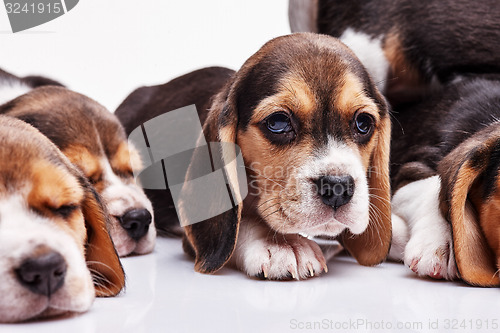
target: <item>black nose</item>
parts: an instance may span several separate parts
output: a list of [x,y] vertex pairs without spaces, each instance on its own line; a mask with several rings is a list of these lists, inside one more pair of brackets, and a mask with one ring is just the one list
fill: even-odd
[[34,293],[50,297],[54,293],[63,286],[67,267],[66,263],[62,255],[54,251],[52,251],[35,258],[26,259],[16,270],[17,277],[22,285]]
[[145,235],[147,234],[150,225],[152,221],[152,217],[149,211],[145,209],[136,209],[129,211],[119,218],[120,223],[125,230],[131,238],[137,241]]
[[354,193],[354,179],[350,176],[323,176],[316,180],[315,183],[317,187],[317,190],[324,204],[332,207],[336,210],[340,207],[348,203],[351,199]]

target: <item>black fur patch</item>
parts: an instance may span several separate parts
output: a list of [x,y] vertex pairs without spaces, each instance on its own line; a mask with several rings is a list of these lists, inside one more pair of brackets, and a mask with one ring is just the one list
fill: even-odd
[[500,167],[500,139],[495,144],[489,158],[488,164],[484,174],[484,186],[483,199],[486,200],[492,196],[496,190],[496,186],[498,179]]
[[476,148],[469,152],[466,159],[469,161],[469,166],[475,170],[479,170],[483,168],[483,166],[487,164],[487,161],[489,153],[487,149],[482,148],[484,149],[478,148],[476,146]]
[[237,226],[239,222],[237,208],[235,208],[210,219],[189,226],[191,229],[191,243],[196,249],[197,256],[196,261],[196,265],[201,265],[197,268],[206,273],[213,273],[222,267],[230,257],[236,243],[236,236]]

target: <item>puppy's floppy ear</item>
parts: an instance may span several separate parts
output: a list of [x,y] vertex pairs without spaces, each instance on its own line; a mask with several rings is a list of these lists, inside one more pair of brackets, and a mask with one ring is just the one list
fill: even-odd
[[96,292],[96,296],[102,297],[113,296],[117,295],[123,288],[125,284],[125,275],[113,243],[107,228],[110,223],[110,218],[99,196],[93,187],[85,180],[84,185],[85,195],[82,207],[84,217],[87,230],[86,259],[87,266],[91,272]]
[[458,270],[462,279],[469,284],[484,287],[500,285],[500,280],[497,274],[496,260],[483,231],[479,213],[480,206],[485,200],[484,193],[485,179],[484,175],[487,170],[492,153],[500,147],[500,126],[495,126],[491,126],[465,141],[445,157],[438,166],[438,171],[441,177],[440,207],[442,213],[452,225],[454,252]]
[[367,228],[361,235],[353,235],[347,232],[342,235],[342,243],[361,265],[372,266],[380,263],[385,259],[389,251],[392,234],[390,195],[389,162],[391,124],[388,111],[383,116],[377,131],[377,136],[374,150],[371,157],[371,164],[367,174],[369,189],[369,223]]
[[[227,194],[232,198],[232,208],[218,215],[200,222],[185,226],[184,248],[187,253],[195,256],[195,271],[203,273],[213,273],[220,269],[230,258],[235,247],[242,211],[242,200],[246,195],[245,191],[247,186],[246,179],[241,177],[242,173],[237,169],[242,166],[236,160],[237,151],[236,140],[238,116],[234,100],[230,95],[231,86],[229,85],[215,97],[208,117],[203,129],[206,140],[212,148],[210,157],[215,168],[220,168],[223,172],[225,180],[227,184],[221,192],[214,190],[212,198],[213,202],[222,202]],[[193,179],[189,175],[194,166],[203,164],[203,154],[195,152],[190,167],[187,179]],[[188,188],[184,195],[190,196],[192,190]],[[181,205],[181,211],[190,209]],[[212,144],[219,141],[219,146]],[[183,213],[181,212],[181,221]]]

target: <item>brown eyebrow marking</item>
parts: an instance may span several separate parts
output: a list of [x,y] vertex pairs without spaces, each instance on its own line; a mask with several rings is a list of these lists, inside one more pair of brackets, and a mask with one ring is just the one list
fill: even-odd
[[98,158],[93,154],[85,147],[81,145],[71,145],[64,149],[63,152],[69,159],[75,165],[84,173],[87,178],[98,177],[102,172],[102,171]]
[[302,79],[291,74],[289,74],[280,80],[279,85],[278,92],[262,100],[256,107],[252,116],[252,122],[255,123],[261,121],[274,112],[284,109],[292,111],[294,115],[304,120],[308,119],[314,111],[316,107],[316,99],[314,94],[308,84]]
[[110,160],[110,164],[113,170],[123,174],[131,173],[135,170],[141,170],[143,166],[142,161],[139,154],[134,147],[129,144],[125,141],[122,141],[119,145],[115,153]]
[[364,86],[357,76],[349,72],[345,72],[342,80],[344,83],[337,94],[335,103],[337,108],[343,112],[352,114],[361,108],[366,109],[378,122],[379,116],[377,111],[378,108],[373,100],[364,93]]
[[57,209],[64,205],[79,205],[83,198],[83,192],[76,178],[67,171],[63,167],[54,165],[47,161],[43,160],[39,160],[33,164],[31,173],[32,187],[28,197],[28,202],[30,206],[38,208],[42,210],[46,208]]

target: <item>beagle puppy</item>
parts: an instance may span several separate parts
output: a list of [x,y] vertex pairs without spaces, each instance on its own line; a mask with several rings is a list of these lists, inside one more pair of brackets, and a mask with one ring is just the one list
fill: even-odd
[[[224,173],[235,202],[233,208],[212,218],[184,227],[184,250],[195,257],[195,271],[212,274],[230,262],[250,276],[272,279],[305,279],[319,274],[327,268],[323,254],[317,244],[307,236],[325,236],[338,239],[361,265],[377,265],[387,256],[391,237],[390,208],[390,185],[388,170],[390,135],[390,121],[387,103],[358,59],[344,44],[329,36],[304,33],[279,37],[268,42],[236,72],[220,68],[209,68],[194,72],[161,86],[141,88],[132,93],[115,113],[129,131],[142,125],[145,121],[181,106],[195,104],[204,122],[203,131],[207,142],[233,143],[240,147],[246,169],[246,184],[240,184],[241,173],[231,161],[236,149],[234,145],[222,145],[220,154],[224,167]],[[188,173],[195,169],[199,157],[195,152]],[[181,203],[180,215],[191,209]],[[166,203],[153,202],[155,208]],[[247,188],[249,193],[244,199],[242,194]],[[197,93],[206,91],[203,97]],[[193,191],[187,186],[186,193]]]
[[377,85],[393,105],[420,99],[427,92],[450,82],[458,75],[500,72],[500,12],[499,2],[492,0],[475,2],[447,0],[412,1],[404,0],[289,0],[289,13],[290,25],[293,32],[306,31],[322,33],[337,37],[353,50],[367,68]]
[[500,286],[498,271],[500,265],[500,78],[468,78],[450,85],[424,102],[409,107],[402,112],[395,114],[391,158],[391,173],[393,177],[393,187],[396,191],[393,198],[393,227],[394,237],[391,253],[392,258],[401,259],[417,274],[436,278],[453,279],[459,277],[469,284],[477,286]]
[[124,288],[125,279],[123,270],[107,229],[112,222],[98,194],[81,172],[65,157],[55,145],[37,130],[22,121],[4,116],[0,116],[0,312],[0,322],[4,323],[24,321],[29,319],[52,316],[70,312],[83,312],[88,310],[96,296],[115,296]]
[[92,99],[62,87],[52,86],[39,87],[32,90],[21,80],[17,80],[9,79],[27,90],[26,93],[0,106],[0,113],[20,119],[32,125],[49,138],[86,176],[102,197],[112,217],[110,232],[119,256],[150,253],[153,249],[156,237],[156,231],[154,226],[152,205],[134,179],[130,160],[136,158],[136,165],[140,164],[134,148],[128,144],[123,128],[114,115]]

